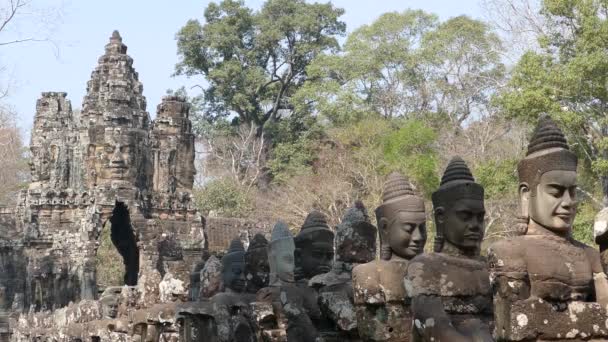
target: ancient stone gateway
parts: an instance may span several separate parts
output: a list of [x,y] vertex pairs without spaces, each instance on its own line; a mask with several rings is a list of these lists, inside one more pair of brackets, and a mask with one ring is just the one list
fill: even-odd
[[190,267],[199,261],[206,242],[201,215],[194,208],[191,191],[194,177],[194,139],[189,118],[189,105],[182,97],[166,96],[158,106],[156,120],[150,120],[141,82],[118,32],[114,31],[88,82],[81,112],[74,112],[65,92],[45,92],[37,102],[31,141],[31,184],[21,193],[12,225],[3,227],[2,231],[12,233],[0,241],[0,284],[5,290],[3,309],[12,309],[13,313],[57,310],[73,302],[98,298],[96,255],[104,225],[111,223],[111,239],[122,259],[124,270],[123,284],[136,288],[138,307],[150,307],[169,295],[159,293],[159,284],[164,279],[171,279],[172,289],[188,287]]

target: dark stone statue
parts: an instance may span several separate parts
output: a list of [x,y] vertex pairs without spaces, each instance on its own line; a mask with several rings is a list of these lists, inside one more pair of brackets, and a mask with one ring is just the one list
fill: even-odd
[[245,255],[245,266],[246,288],[246,292],[255,294],[262,288],[267,287],[269,283],[269,272],[270,272],[268,260],[268,242],[264,236],[264,235],[258,233],[253,238]]
[[381,259],[357,266],[353,270],[354,301],[356,309],[358,330],[361,338],[367,341],[408,341],[410,336],[411,318],[409,306],[406,302],[406,294],[403,284],[403,279],[410,259],[423,252],[426,239],[426,220],[424,200],[414,192],[410,183],[401,175],[393,172],[388,178],[385,184],[382,205],[376,209],[376,215],[381,241]]
[[333,324],[332,330],[337,331],[336,340],[358,340],[356,313],[354,305],[352,279],[352,271],[355,266],[373,261],[376,253],[376,240],[377,228],[371,224],[365,208],[362,203],[358,201],[355,206],[346,210],[341,223],[336,226],[335,246],[336,250],[336,259],[330,272],[313,277],[309,282],[310,286],[318,290],[320,307],[324,316]]
[[608,337],[608,328],[606,324],[608,297],[608,284],[597,250],[576,241],[572,236],[572,227],[576,213],[577,157],[569,148],[563,133],[549,117],[543,117],[540,121],[529,144],[526,156],[518,166],[521,213],[528,221],[526,235],[504,239],[492,245],[488,252],[489,263],[494,292],[496,336],[500,341],[559,341],[604,340]]
[[306,218],[304,223],[295,239],[296,250],[295,251],[296,273],[296,281],[301,281],[306,285],[308,280],[316,275],[326,273],[330,271],[334,257],[333,242],[334,234],[329,227],[325,215],[319,211],[313,210]]
[[486,261],[480,255],[480,247],[484,234],[484,188],[476,183],[466,164],[458,157],[454,157],[450,162],[444,174],[439,188],[432,196],[436,229],[437,229],[434,253],[417,255],[409,264],[404,282],[406,290],[411,299],[411,307],[414,323],[412,334],[412,341],[492,341],[491,330],[493,316],[492,307],[492,297]]
[[313,322],[318,321],[321,315],[317,304],[317,300],[314,290],[309,288],[296,286],[294,274],[295,265],[294,261],[295,243],[290,231],[286,224],[279,221],[273,228],[268,254],[270,269],[270,285],[257,293],[256,302],[252,304],[255,320],[259,326],[260,340],[269,341],[310,342],[317,338],[318,334]]

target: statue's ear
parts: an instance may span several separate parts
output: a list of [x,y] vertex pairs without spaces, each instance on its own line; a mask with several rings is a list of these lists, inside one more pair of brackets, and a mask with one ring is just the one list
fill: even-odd
[[441,225],[443,225],[446,219],[445,215],[445,211],[444,207],[440,206],[435,208],[434,207],[434,211],[435,223],[438,228]]
[[518,191],[520,202],[520,209],[522,217],[528,218],[529,216],[529,206],[531,190],[527,182],[522,182],[519,186],[519,191]]
[[387,238],[389,234],[388,228],[389,229],[388,225],[388,221],[387,218],[383,217],[378,221],[378,230],[380,234],[381,239],[384,240],[385,240],[386,236]]

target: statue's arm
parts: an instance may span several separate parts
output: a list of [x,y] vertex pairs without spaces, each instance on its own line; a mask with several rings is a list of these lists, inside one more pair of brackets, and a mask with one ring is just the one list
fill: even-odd
[[467,327],[467,331],[460,331],[454,327],[444,309],[440,297],[429,295],[417,295],[412,300],[412,309],[414,321],[414,328],[419,336],[425,341],[473,342],[492,341],[491,335],[482,328],[481,322],[476,320],[471,322],[470,326]]
[[590,262],[592,270],[594,283],[595,293],[595,301],[599,303],[603,308],[608,310],[608,278],[605,272],[601,261],[601,257],[597,250],[590,247],[586,247],[587,256]]

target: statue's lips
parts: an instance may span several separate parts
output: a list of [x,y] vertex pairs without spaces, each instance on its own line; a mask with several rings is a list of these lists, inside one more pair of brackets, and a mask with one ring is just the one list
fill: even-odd
[[481,238],[481,234],[477,233],[469,233],[464,235],[464,238],[469,239],[475,240],[479,240]]
[[565,221],[570,221],[572,217],[573,216],[569,213],[559,213],[555,215]]
[[318,269],[317,270],[321,272],[326,273],[330,271],[331,269],[331,267],[327,266],[320,266],[316,268]]

